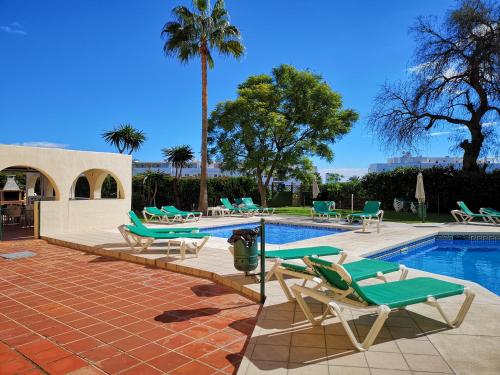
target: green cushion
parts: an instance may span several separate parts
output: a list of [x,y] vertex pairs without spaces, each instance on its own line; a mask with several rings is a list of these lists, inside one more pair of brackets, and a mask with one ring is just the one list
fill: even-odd
[[308,267],[304,265],[301,265],[293,263],[287,263],[285,262],[280,265],[283,266],[283,267],[293,271],[304,273],[309,273],[308,271]]
[[341,249],[329,246],[317,246],[315,247],[296,248],[280,250],[266,251],[266,258],[292,259],[301,259],[305,257],[314,255],[319,256],[334,255],[338,255],[342,251]]
[[161,210],[156,207],[145,207],[144,210],[148,213],[152,215],[161,216],[174,216],[169,214]]
[[373,305],[386,305],[391,308],[396,308],[419,303],[425,302],[429,295],[437,299],[457,295],[463,294],[464,286],[462,285],[427,277],[419,277],[417,278],[365,286],[360,286],[356,283],[352,283],[356,291],[364,300]]
[[458,201],[457,203],[462,211],[468,215],[472,217],[481,218],[485,218],[491,216],[497,216],[495,215],[489,214],[491,213],[485,214],[473,213],[467,206],[463,201]]
[[347,263],[341,264],[349,273],[354,281],[358,281],[376,277],[378,272],[380,272],[384,274],[399,271],[400,268],[400,264],[393,262],[389,262],[373,259],[363,259],[358,261]]
[[183,233],[198,232],[199,228],[194,227],[190,228],[149,228],[145,226],[137,216],[134,211],[129,211],[129,216],[132,222],[136,227],[143,228],[150,230],[156,233]]
[[208,233],[162,233],[156,232],[145,227],[141,228],[133,225],[127,225],[128,230],[132,233],[142,237],[149,237],[157,239],[165,239],[188,238],[192,238],[197,239],[212,236]]

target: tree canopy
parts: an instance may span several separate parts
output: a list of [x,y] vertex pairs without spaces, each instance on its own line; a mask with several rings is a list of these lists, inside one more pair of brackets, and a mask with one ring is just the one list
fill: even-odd
[[223,169],[256,175],[262,205],[266,204],[267,189],[273,174],[288,175],[298,174],[304,166],[309,168],[307,156],[317,156],[329,160],[334,159],[331,144],[349,131],[358,117],[357,113],[350,109],[343,109],[341,96],[332,90],[322,77],[309,71],[300,71],[290,65],[282,65],[272,70],[272,75],[260,75],[252,76],[238,86],[237,99],[218,103],[209,120],[209,133],[210,151],[222,164]]
[[130,124],[122,124],[110,131],[106,131],[102,134],[102,138],[109,144],[115,146],[120,153],[128,152],[130,154],[135,151],[139,149],[146,140],[146,135],[141,131],[136,129]]
[[458,8],[450,11],[442,24],[437,23],[434,18],[420,17],[411,31],[414,35],[417,43],[413,64],[406,81],[394,85],[386,84],[377,97],[370,119],[370,125],[383,141],[384,146],[392,145],[399,149],[411,148],[429,136],[430,130],[447,126],[457,142],[457,147],[463,151],[463,170],[478,171],[477,161],[481,154],[485,140],[495,137],[493,125],[497,125],[500,114],[500,5],[481,0],[462,0]]
[[199,211],[206,211],[208,207],[207,184],[208,140],[208,126],[207,67],[214,68],[214,61],[212,52],[217,52],[223,55],[238,58],[245,54],[239,29],[229,22],[229,15],[223,0],[216,0],[212,8],[209,0],[194,0],[192,9],[182,6],[178,6],[173,9],[174,20],[166,23],[163,28],[161,34],[166,40],[163,47],[164,54],[174,56],[184,63],[194,58],[199,57],[201,61],[202,89],[202,126],[201,149],[201,165]]

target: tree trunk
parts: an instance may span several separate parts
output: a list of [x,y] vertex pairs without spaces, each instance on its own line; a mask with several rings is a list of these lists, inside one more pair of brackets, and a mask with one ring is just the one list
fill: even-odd
[[173,183],[173,188],[174,194],[175,204],[178,209],[181,209],[180,195],[179,192],[179,182],[177,178],[176,178]]
[[258,188],[260,196],[261,202],[261,206],[266,207],[267,207],[267,186],[264,185],[262,179],[262,173],[258,168],[257,171],[257,178]]
[[208,130],[207,107],[207,64],[206,47],[202,47],[201,55],[202,71],[202,127],[201,150],[201,168],[200,183],[199,200],[198,211],[207,212],[208,207],[207,184],[207,146]]
[[480,153],[484,139],[484,136],[481,131],[481,125],[479,124],[472,126],[469,128],[471,135],[471,141],[465,140],[460,143],[460,147],[464,150],[463,161],[463,170],[470,172],[478,172],[480,169],[477,163]]

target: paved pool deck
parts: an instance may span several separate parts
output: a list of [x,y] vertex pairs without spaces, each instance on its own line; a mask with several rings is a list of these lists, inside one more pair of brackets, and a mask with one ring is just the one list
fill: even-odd
[[[361,353],[354,350],[337,320],[331,318],[320,327],[311,327],[296,304],[287,301],[275,279],[265,285],[267,298],[259,317],[237,374],[271,373],[284,374],[392,374],[396,375],[413,374],[500,374],[500,322],[497,318],[500,314],[500,297],[475,283],[432,274],[436,278],[461,282],[472,288],[477,295],[464,323],[457,329],[448,329],[440,320],[435,309],[422,304],[392,314],[381,333],[380,338],[368,352]],[[230,287],[255,300],[259,298],[259,286],[254,277],[247,277],[234,269],[226,240],[219,238],[211,238],[198,257],[188,256],[183,262],[173,250],[169,258],[165,256],[165,243],[158,242],[145,254],[132,254],[117,231],[97,232],[46,236],[49,242],[98,254],[210,279]],[[359,227],[352,231],[280,245],[268,246],[269,250],[301,246],[328,245],[343,248],[349,255],[347,261],[371,254],[393,246],[427,237],[439,233],[500,233],[500,227],[483,224],[410,224],[383,222],[378,233],[375,225],[370,226],[367,232],[362,232]],[[258,217],[213,217],[200,219],[196,224],[199,228],[255,222],[259,221]],[[357,335],[362,338],[374,317],[352,313],[352,324]],[[268,220],[295,224],[329,226],[333,223],[315,223],[306,217],[288,217],[275,215]],[[456,310],[462,300],[458,297],[446,300],[443,304],[446,310]],[[410,269],[409,278],[429,274],[421,271]],[[317,305],[313,308],[319,313],[323,307]],[[290,279],[286,281],[292,286],[297,280]],[[192,222],[178,226],[193,226]],[[268,269],[272,263],[266,262]]]

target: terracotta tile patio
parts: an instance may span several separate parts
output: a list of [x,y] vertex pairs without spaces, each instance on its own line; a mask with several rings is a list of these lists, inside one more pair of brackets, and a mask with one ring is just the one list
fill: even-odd
[[94,374],[103,373],[148,374],[170,373],[175,374],[231,374],[236,372],[245,349],[247,340],[255,325],[259,305],[228,288],[203,279],[117,260],[105,258],[50,244],[40,240],[0,242],[0,253],[29,250],[38,254],[34,257],[15,260],[0,259],[0,374]]

